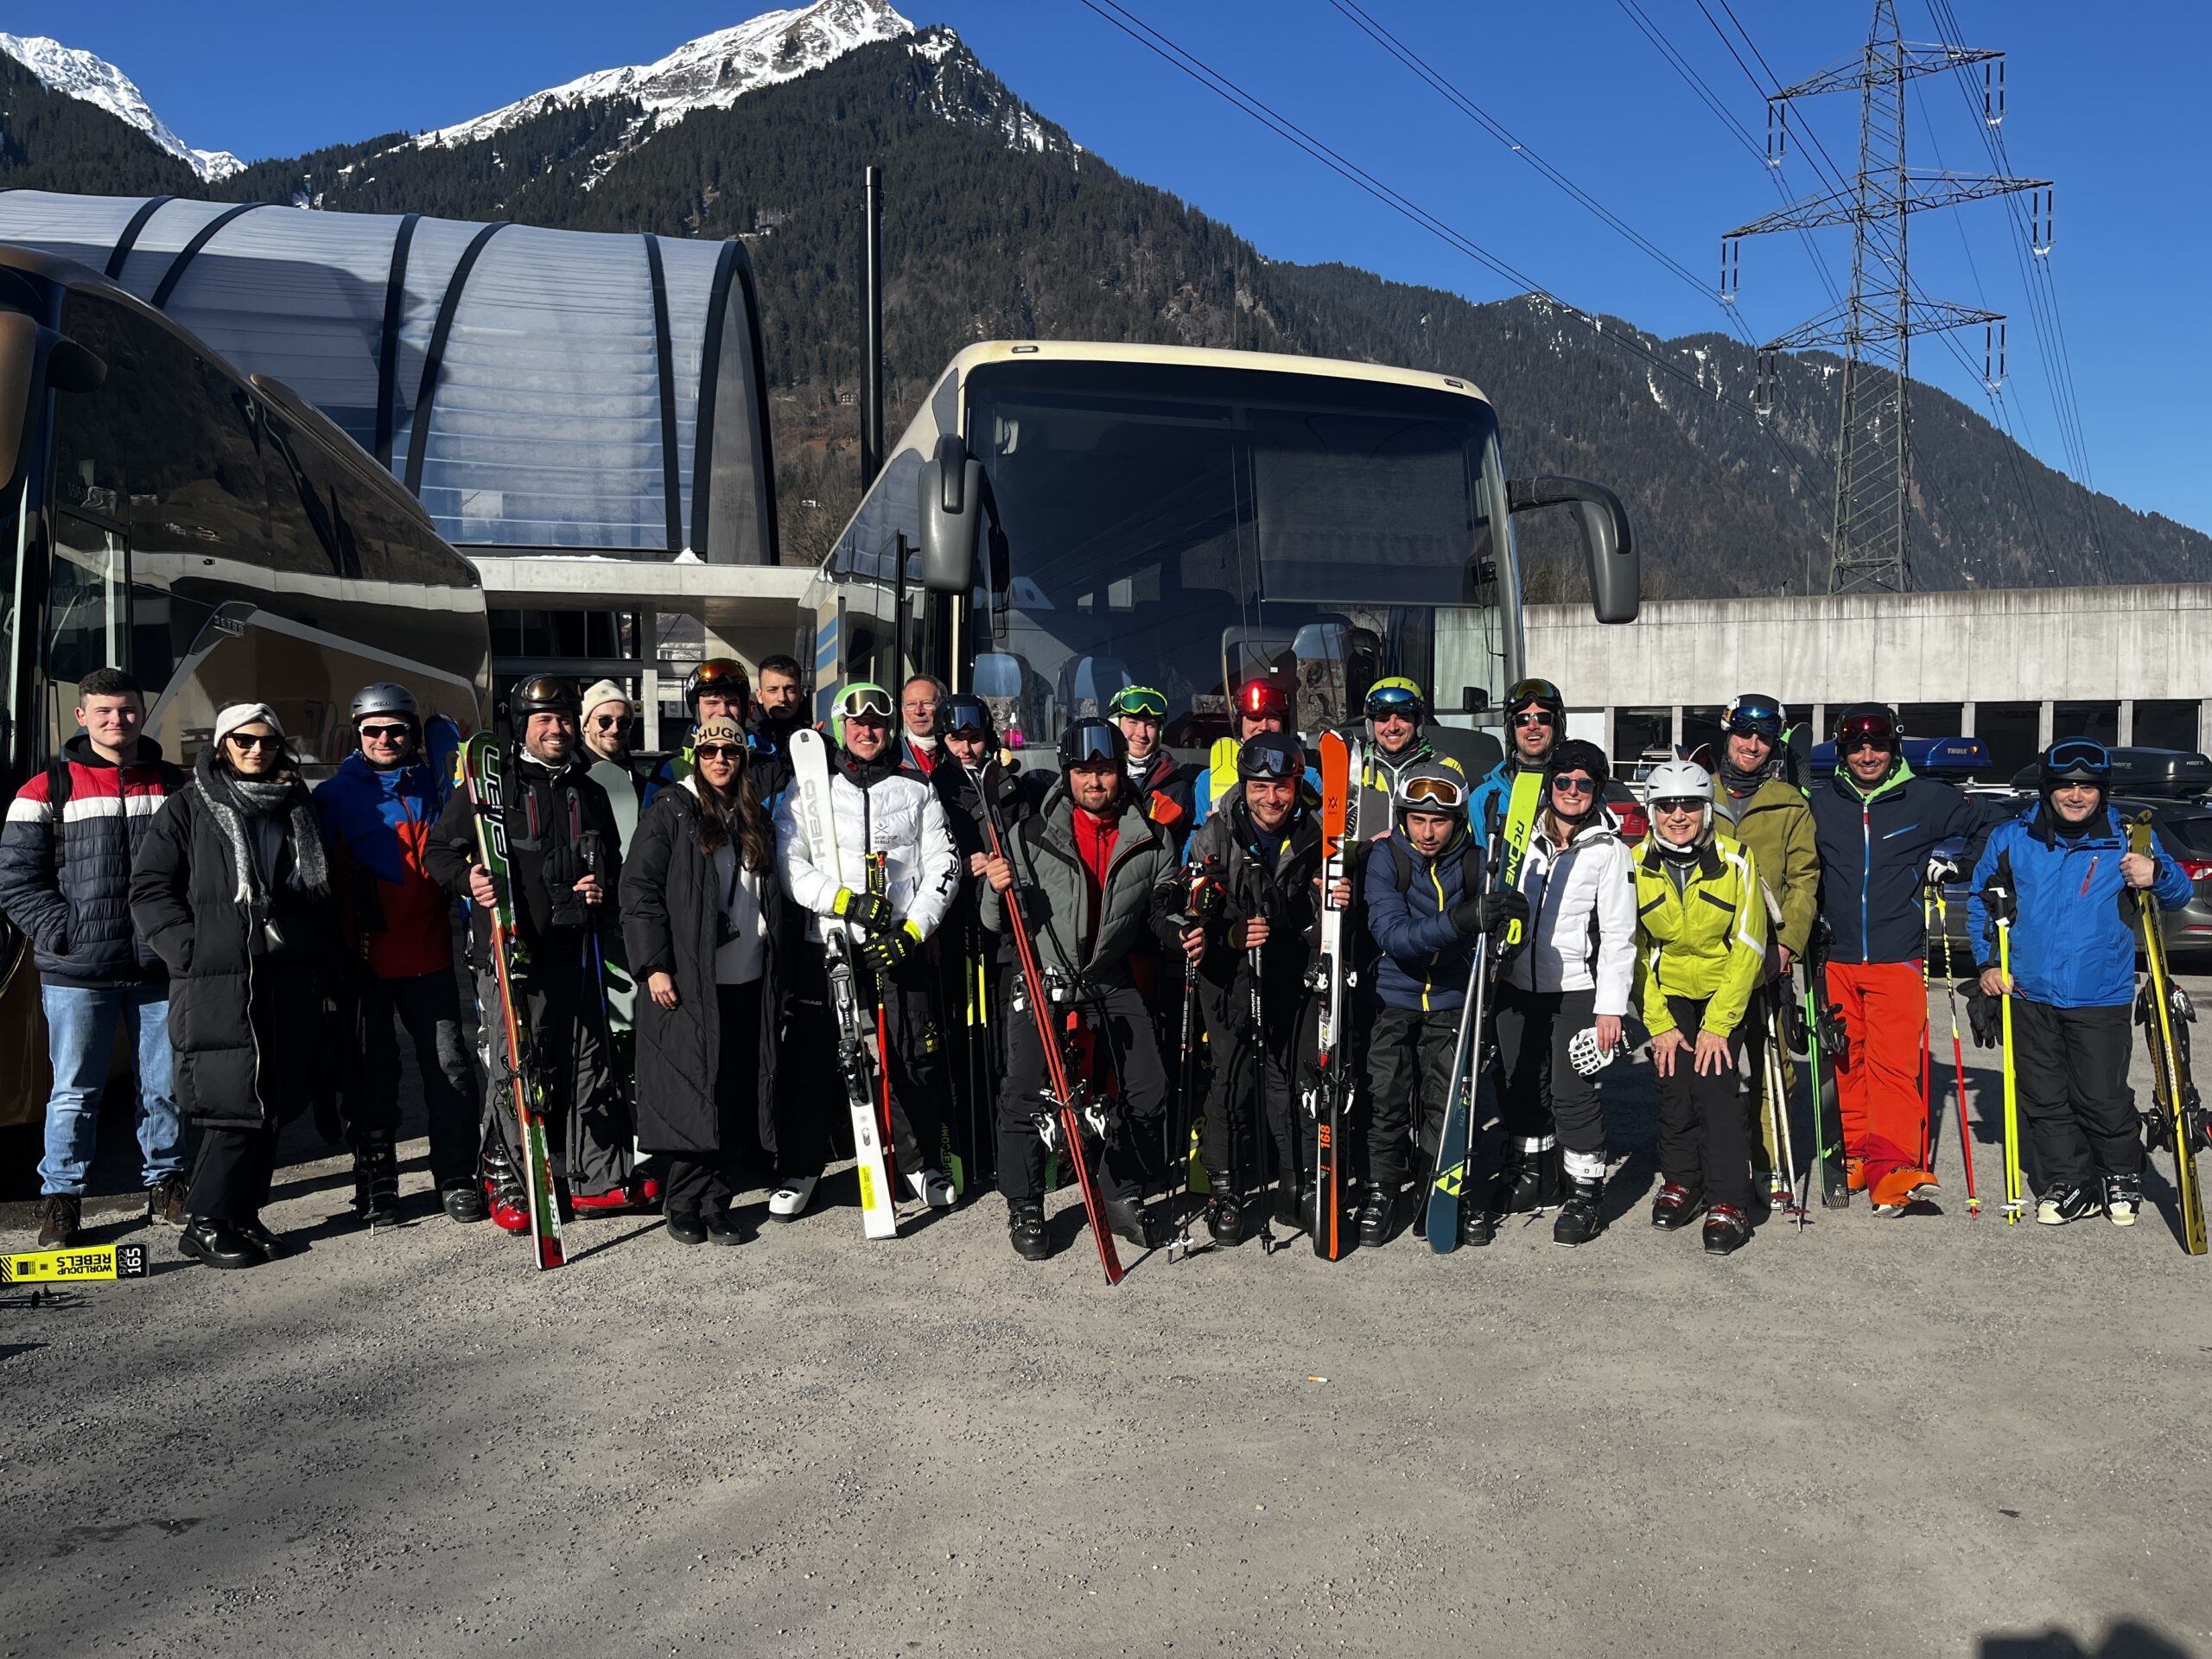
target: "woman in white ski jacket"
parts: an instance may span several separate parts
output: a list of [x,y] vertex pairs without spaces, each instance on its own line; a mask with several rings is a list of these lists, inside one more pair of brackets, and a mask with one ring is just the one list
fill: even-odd
[[1555,1242],[1580,1245],[1601,1230],[1599,1201],[1606,1166],[1605,1123],[1593,1082],[1595,1065],[1586,1074],[1571,1058],[1579,1037],[1586,1065],[1617,1050],[1633,982],[1637,918],[1631,855],[1602,804],[1610,770],[1603,752],[1593,744],[1568,739],[1559,743],[1547,765],[1542,800],[1520,869],[1518,885],[1532,907],[1527,939],[1505,960],[1497,989],[1497,1033],[1503,1076],[1504,1155],[1498,1192],[1499,1207],[1507,1213],[1540,1210],[1559,1200],[1560,1164],[1569,1190],[1554,1225]]

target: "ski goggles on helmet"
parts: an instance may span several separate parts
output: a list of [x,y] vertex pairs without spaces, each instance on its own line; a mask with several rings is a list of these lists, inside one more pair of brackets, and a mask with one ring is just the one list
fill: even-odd
[[988,710],[980,699],[966,695],[957,695],[949,698],[944,706],[944,728],[947,735],[971,734],[989,737],[993,731],[993,724]]
[[556,676],[541,675],[526,677],[514,684],[509,696],[510,714],[558,713],[574,716],[579,713],[579,696],[574,683]]
[[863,683],[847,687],[838,696],[836,710],[840,718],[849,721],[890,722],[893,717],[895,706],[891,692],[879,685]]
[[1165,720],[1167,710],[1166,700],[1163,693],[1149,686],[1125,685],[1115,693],[1109,705],[1109,713],[1115,717],[1128,716],[1159,721]]
[[1271,678],[1259,678],[1249,682],[1238,690],[1236,697],[1236,713],[1246,718],[1287,718],[1289,705],[1287,695],[1281,684]]
[[1295,779],[1303,777],[1306,763],[1302,747],[1284,734],[1262,733],[1244,741],[1238,753],[1237,769],[1240,779]]
[[1418,722],[1425,712],[1424,700],[1417,685],[1405,678],[1393,677],[1378,682],[1370,688],[1365,699],[1363,713],[1372,721],[1395,716]]
[[1062,734],[1057,751],[1063,771],[1082,766],[1122,766],[1127,756],[1127,743],[1120,730],[1104,720],[1093,717],[1072,721]]
[[2102,744],[2086,739],[2067,739],[2053,745],[2044,756],[2042,769],[2044,781],[2048,785],[2087,784],[2101,788],[2108,785],[2112,766],[2110,753]]
[[1865,746],[1895,753],[1901,747],[1901,735],[1896,717],[1885,709],[1847,715],[1839,728],[1836,747],[1838,754],[1847,755]]
[[1466,804],[1468,791],[1463,784],[1451,778],[1423,774],[1402,780],[1395,791],[1402,806],[1431,810],[1455,814],[1463,810]]
[[1516,682],[1508,689],[1504,707],[1510,715],[1532,705],[1542,706],[1556,714],[1564,709],[1564,697],[1554,683],[1541,678],[1530,677]]
[[1724,711],[1722,721],[1724,731],[1732,735],[1757,735],[1772,743],[1779,739],[1786,721],[1785,710],[1778,700],[1758,695],[1745,695],[1732,700]]
[[749,678],[741,664],[729,658],[709,658],[697,664],[687,677],[684,690],[686,702],[695,707],[702,693],[711,692],[749,702]]

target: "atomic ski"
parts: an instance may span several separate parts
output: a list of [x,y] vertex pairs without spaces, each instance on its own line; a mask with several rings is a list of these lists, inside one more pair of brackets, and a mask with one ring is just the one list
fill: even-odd
[[1315,1255],[1333,1262],[1344,1255],[1344,1135],[1352,1095],[1344,1004],[1351,971],[1346,957],[1346,911],[1331,897],[1337,883],[1348,878],[1348,840],[1355,835],[1360,757],[1357,747],[1339,733],[1325,730],[1319,738],[1322,810],[1320,940],[1310,984],[1319,995],[1317,1046],[1302,1103],[1315,1122],[1315,1212],[1311,1230]]
[[[1490,934],[1478,931],[1455,1046],[1445,1116],[1425,1219],[1425,1233],[1432,1251],[1448,1254],[1459,1247],[1465,1189],[1471,1173],[1473,1141],[1472,1109],[1478,1090],[1491,954]],[[1484,842],[1483,866],[1485,891],[1498,890],[1502,834],[1495,820]]]
[[505,1051],[505,1072],[498,1080],[499,1090],[509,1096],[519,1131],[531,1238],[540,1270],[559,1268],[566,1262],[559,1214],[543,1119],[537,1109],[541,1085],[534,1070],[531,1032],[517,1008],[519,988],[528,972],[527,953],[515,931],[515,908],[506,844],[499,747],[490,734],[478,734],[468,740],[462,754],[462,775],[475,816],[479,859],[494,889],[495,899],[487,915]]
[[[1052,1111],[1042,1116],[1039,1128],[1049,1150],[1066,1156],[1079,1188],[1088,1224],[1109,1286],[1118,1284],[1124,1274],[1083,1144],[1085,1133],[1085,1097],[1071,1080],[1066,1052],[1028,928],[1014,889],[1001,895],[1007,929],[1015,946],[1022,995],[1035,1022],[1045,1061]],[[987,762],[982,791],[990,855],[1012,862],[997,803],[998,766]]]
[[[2158,906],[2148,887],[2136,890],[2148,981],[2138,1000],[2137,1014],[2145,1027],[2152,1057],[2156,1112],[2145,1115],[2147,1129],[2171,1141],[2183,1249],[2193,1256],[2205,1255],[2208,1249],[2206,1215],[2194,1155],[2205,1126],[2203,1109],[2191,1076],[2187,1027],[2196,1017],[2186,994],[2171,982]],[[2155,859],[2151,815],[2147,811],[2127,823],[2130,851]]]
[[[826,957],[829,995],[837,1033],[839,1065],[848,1095],[865,1237],[886,1238],[896,1236],[898,1223],[878,1111],[878,1067],[870,1025],[862,1012],[853,960],[855,946],[848,925],[826,917],[819,918]],[[835,833],[827,747],[820,733],[804,728],[792,734],[789,751],[793,767],[798,819],[813,863],[834,882],[842,884]]]

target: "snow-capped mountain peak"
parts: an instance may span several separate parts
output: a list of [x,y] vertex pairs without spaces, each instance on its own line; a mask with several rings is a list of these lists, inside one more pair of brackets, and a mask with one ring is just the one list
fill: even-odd
[[727,108],[747,92],[798,78],[861,46],[913,33],[913,25],[884,0],[817,0],[804,7],[768,12],[685,43],[655,63],[597,71],[463,123],[419,136],[418,146],[452,146],[482,139],[552,109],[620,96],[634,99],[653,115],[678,117],[695,109]]
[[188,146],[153,111],[137,86],[121,69],[89,52],[67,47],[48,37],[0,34],[0,49],[20,62],[49,90],[92,104],[146,135],[158,147],[188,163],[203,181],[216,181],[242,170],[245,163],[229,152],[203,150]]

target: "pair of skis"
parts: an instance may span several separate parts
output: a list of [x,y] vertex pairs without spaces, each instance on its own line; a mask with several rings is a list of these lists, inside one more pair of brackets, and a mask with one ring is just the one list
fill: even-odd
[[[2185,993],[2172,983],[2158,903],[2151,888],[2135,890],[2148,979],[2137,1003],[2137,1017],[2144,1025],[2152,1058],[2156,1110],[2145,1116],[2152,1136],[2167,1138],[2172,1154],[2183,1245],[2188,1255],[2202,1255],[2208,1251],[2206,1213],[2196,1161],[2196,1148],[2204,1142],[2207,1117],[2191,1075],[2187,1025],[2196,1017]],[[2147,810],[2126,823],[2129,851],[2155,858],[2152,816]]]
[[[1522,925],[1516,920],[1497,936],[1478,931],[1455,1046],[1445,1116],[1424,1220],[1424,1233],[1433,1252],[1445,1254],[1456,1250],[1461,1243],[1464,1211],[1471,1175],[1475,1135],[1473,1112],[1483,1063],[1489,993],[1502,951],[1521,943]],[[1483,874],[1485,895],[1517,886],[1521,864],[1540,802],[1541,774],[1527,771],[1516,775],[1503,821],[1492,820],[1484,843]]]
[[1335,731],[1324,731],[1319,743],[1322,790],[1319,946],[1308,984],[1320,996],[1315,1055],[1303,1094],[1303,1105],[1315,1124],[1315,1209],[1310,1228],[1315,1255],[1334,1262],[1344,1255],[1344,1135],[1354,1094],[1344,995],[1354,977],[1346,956],[1348,906],[1338,905],[1334,889],[1349,877],[1351,846],[1357,833],[1357,787],[1363,760],[1361,744]]

